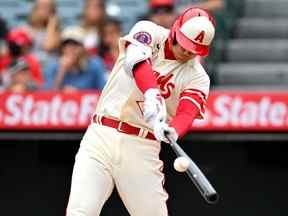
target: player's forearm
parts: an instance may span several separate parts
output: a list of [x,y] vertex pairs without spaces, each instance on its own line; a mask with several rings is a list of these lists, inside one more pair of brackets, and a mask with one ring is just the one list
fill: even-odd
[[139,63],[134,67],[133,71],[133,75],[137,86],[141,91],[144,94],[148,89],[153,88],[157,88],[157,85],[156,78],[154,77],[152,68],[150,64],[147,60],[146,60]]
[[172,120],[169,125],[175,129],[179,137],[181,137],[185,135],[191,127],[191,126],[193,122],[197,116],[199,111],[196,105],[187,100],[181,100],[177,109],[176,114],[176,115]]
[[155,77],[154,77],[152,68],[148,60],[146,60],[139,63],[134,67],[133,71],[133,75],[135,79],[136,84],[144,96],[143,115],[144,119],[148,124],[151,128],[154,128],[156,122],[161,120],[166,121],[166,110],[165,101],[157,87],[157,83]]

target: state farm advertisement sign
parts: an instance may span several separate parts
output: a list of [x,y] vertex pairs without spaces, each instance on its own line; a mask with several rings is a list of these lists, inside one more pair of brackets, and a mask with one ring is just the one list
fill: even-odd
[[193,125],[193,129],[205,130],[240,131],[245,131],[243,130],[252,131],[279,131],[288,130],[288,93],[280,92],[234,92],[216,91],[212,92],[208,100],[208,108],[206,112],[205,119],[200,121],[196,121]]
[[59,130],[74,129],[83,129],[91,122],[91,115],[94,111],[99,96],[99,92],[78,92],[66,94],[54,92],[38,92],[40,93],[16,94],[2,93],[0,103],[0,129],[55,129]]
[[[20,130],[24,129],[31,130],[82,130],[86,128],[90,121],[99,97],[99,92],[78,92],[66,94],[57,92],[42,92],[22,94],[10,93],[0,93],[0,129],[5,129]],[[195,121],[191,130],[204,131],[210,130],[221,131],[288,131],[288,93],[280,92],[243,92],[237,91],[232,92],[218,91],[214,91],[210,94],[207,106],[205,119]]]

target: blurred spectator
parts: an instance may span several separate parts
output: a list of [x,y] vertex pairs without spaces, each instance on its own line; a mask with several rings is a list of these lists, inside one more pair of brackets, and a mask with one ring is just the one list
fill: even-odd
[[54,64],[50,64],[45,73],[46,77],[46,89],[52,89],[57,90],[61,89],[65,91],[74,91],[78,89],[96,89],[101,90],[105,84],[106,81],[105,76],[106,73],[104,65],[99,57],[92,57],[88,56],[86,51],[83,45],[85,36],[85,33],[82,28],[78,27],[67,27],[63,32],[61,38],[60,53],[60,57],[58,61]]
[[33,53],[35,54],[42,64],[46,65],[45,64],[49,57],[54,57],[53,52],[59,47],[60,39],[60,28],[59,19],[56,13],[56,4],[54,0],[36,0],[33,6],[31,13],[29,17],[28,24],[24,27],[31,35],[33,39]]
[[8,32],[8,27],[6,22],[1,16],[0,19],[0,27],[1,25],[0,32],[0,39],[3,40],[7,34]]
[[0,19],[0,27],[1,25],[0,32],[0,57],[5,53],[6,49],[5,42],[5,38],[8,32],[8,27],[6,22],[1,16]]
[[32,39],[28,33],[23,29],[15,29],[11,31],[7,35],[6,39],[8,50],[6,54],[1,57],[0,58],[0,71],[1,73],[5,73],[6,69],[15,61],[19,59],[24,59],[28,65],[29,67],[30,74],[32,78],[39,86],[43,83],[41,67],[39,62],[35,56],[31,54],[30,49],[31,51]]
[[174,0],[150,0],[149,5],[149,10],[148,19],[157,24],[162,26],[166,28],[170,28],[174,22],[176,16],[174,4]]
[[121,25],[120,21],[114,18],[109,18],[105,23],[102,36],[101,39],[101,43],[99,49],[99,55],[103,58],[106,68],[110,73],[112,69],[116,60],[117,60],[119,52],[118,43],[120,36],[121,38],[122,32]]
[[103,29],[104,23],[106,18],[105,5],[105,0],[85,0],[85,5],[83,11],[83,15],[82,22],[80,26],[83,30],[85,33],[84,46],[88,51],[91,54],[96,54],[97,52],[97,47],[99,46],[100,42],[100,35]]
[[[180,10],[185,10],[186,8],[193,7],[198,7],[209,11],[212,12],[223,9],[224,5],[224,4],[223,0],[190,0],[189,3],[186,4],[184,8],[180,8]],[[187,2],[186,0],[185,2]],[[181,3],[181,0],[180,1]]]
[[19,59],[14,61],[13,61],[2,75],[2,79],[3,89],[6,90],[19,93],[21,92],[32,91],[37,89],[37,85],[32,78],[31,75],[29,66],[24,59]]
[[[193,7],[197,7],[213,12],[221,9],[225,6],[223,0],[188,0],[190,1],[184,0],[150,0],[149,3],[149,8],[148,19],[157,24],[167,28],[170,28],[174,22],[175,19],[178,13],[178,12],[182,13],[182,11],[187,9],[188,8]],[[177,13],[176,11],[177,8]]]

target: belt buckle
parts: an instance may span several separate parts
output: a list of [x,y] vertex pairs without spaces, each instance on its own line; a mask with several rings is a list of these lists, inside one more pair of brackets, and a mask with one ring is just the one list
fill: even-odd
[[121,129],[121,127],[123,122],[121,121],[120,121],[117,128],[117,131],[122,132],[123,132]]

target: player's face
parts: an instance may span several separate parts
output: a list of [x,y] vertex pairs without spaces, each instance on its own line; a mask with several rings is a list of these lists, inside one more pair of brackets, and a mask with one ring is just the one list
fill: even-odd
[[197,55],[187,50],[182,47],[177,43],[176,45],[173,45],[172,50],[175,57],[177,61],[182,62],[183,62],[183,63],[188,61],[192,59]]

